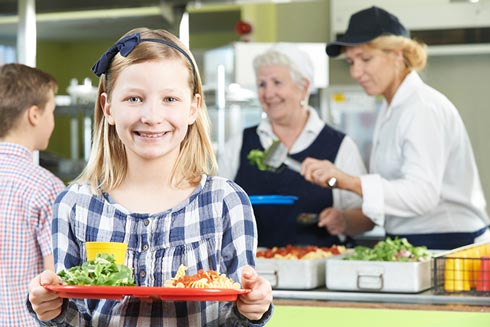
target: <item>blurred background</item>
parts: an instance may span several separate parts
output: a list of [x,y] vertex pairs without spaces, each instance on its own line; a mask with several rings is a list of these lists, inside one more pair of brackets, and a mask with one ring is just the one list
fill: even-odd
[[98,81],[90,69],[99,56],[123,34],[134,27],[162,28],[171,31],[188,44],[198,63],[206,92],[206,100],[213,123],[212,138],[218,157],[227,137],[259,121],[262,113],[256,98],[255,82],[251,63],[254,56],[276,42],[295,42],[310,54],[315,65],[315,88],[310,102],[325,120],[348,133],[357,141],[366,162],[369,156],[371,131],[380,99],[369,97],[350,79],[346,63],[341,60],[329,60],[324,51],[325,43],[345,32],[350,14],[371,5],[381,6],[397,15],[414,36],[428,44],[429,58],[427,68],[420,74],[424,80],[447,95],[460,111],[471,138],[488,204],[490,201],[490,154],[488,142],[490,134],[490,0],[414,0],[410,1],[396,0],[365,1],[361,0],[255,0],[241,1],[212,0],[206,1],[164,0],[55,0],[45,1],[23,0],[0,0],[0,63],[21,62],[36,66],[53,74],[60,84],[56,113],[56,126],[48,149],[39,154],[40,163],[68,182],[80,172],[90,151],[91,135],[91,120],[95,91]]

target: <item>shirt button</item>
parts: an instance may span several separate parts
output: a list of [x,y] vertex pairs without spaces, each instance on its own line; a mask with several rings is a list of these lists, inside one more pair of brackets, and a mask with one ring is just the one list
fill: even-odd
[[146,274],[147,273],[143,270],[141,270],[139,274],[139,275],[141,278],[145,278]]
[[150,221],[147,219],[144,220],[144,225],[147,226],[149,225]]
[[143,250],[146,251],[147,251],[149,247],[148,244],[146,244],[143,246]]

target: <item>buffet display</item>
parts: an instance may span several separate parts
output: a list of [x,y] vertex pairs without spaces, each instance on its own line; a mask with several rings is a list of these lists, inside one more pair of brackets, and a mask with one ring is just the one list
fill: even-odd
[[429,250],[424,246],[413,246],[405,239],[393,239],[387,238],[372,247],[358,246],[349,250],[340,245],[327,248],[313,246],[289,246],[257,250],[256,271],[270,282],[274,290],[310,290],[323,287],[328,291],[354,291],[366,293],[387,293],[416,294],[429,290],[436,295],[490,295],[490,243],[474,244],[448,251]]
[[329,257],[339,255],[346,252],[346,248],[342,246],[322,247],[313,246],[303,247],[297,247],[290,245],[284,247],[276,247],[269,249],[261,249],[257,252],[256,267],[257,272],[271,283],[273,289],[313,289],[325,285],[325,277],[326,259]]
[[327,259],[326,265],[326,288],[333,290],[374,292],[387,292],[416,293],[431,288],[431,271],[432,257],[426,247],[419,247],[413,246],[405,239],[387,239],[379,242],[372,248],[357,245],[353,253]]

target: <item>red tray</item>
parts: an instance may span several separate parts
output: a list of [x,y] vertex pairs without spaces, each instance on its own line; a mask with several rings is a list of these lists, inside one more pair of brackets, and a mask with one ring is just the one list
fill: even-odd
[[153,298],[171,301],[236,301],[238,295],[250,292],[250,289],[228,289],[206,288],[180,288],[158,287],[130,286],[94,286],[86,285],[82,286],[64,285],[45,285],[44,287],[50,290],[57,292],[60,297],[65,298],[103,299],[121,299],[125,296],[131,296],[141,298]]

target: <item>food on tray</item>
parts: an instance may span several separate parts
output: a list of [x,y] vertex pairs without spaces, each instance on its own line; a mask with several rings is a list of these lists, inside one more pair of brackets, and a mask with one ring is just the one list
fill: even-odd
[[300,259],[304,260],[313,259],[317,259],[329,257],[334,255],[338,255],[346,252],[346,248],[342,246],[333,245],[332,247],[322,247],[314,246],[296,247],[292,245],[288,245],[285,247],[274,247],[270,249],[262,250],[257,251],[256,258],[277,259],[289,259],[293,260]]
[[115,261],[114,255],[102,253],[96,256],[95,260],[90,260],[85,262],[80,266],[75,266],[61,271],[57,274],[61,278],[64,285],[82,285],[115,286],[133,286],[135,285],[133,273],[132,269],[124,265],[118,264]]
[[240,288],[240,284],[225,276],[225,274],[220,274],[214,270],[210,270],[206,272],[201,269],[195,274],[189,276],[185,274],[187,267],[184,265],[180,265],[174,278],[164,281],[164,287],[183,288],[217,288],[238,289]]
[[406,238],[398,238],[392,239],[388,237],[386,240],[378,242],[373,248],[362,246],[356,246],[354,249],[354,254],[345,257],[344,260],[353,260],[376,261],[387,261],[408,262],[425,261],[430,259],[431,255],[425,246],[414,246],[408,242]]

